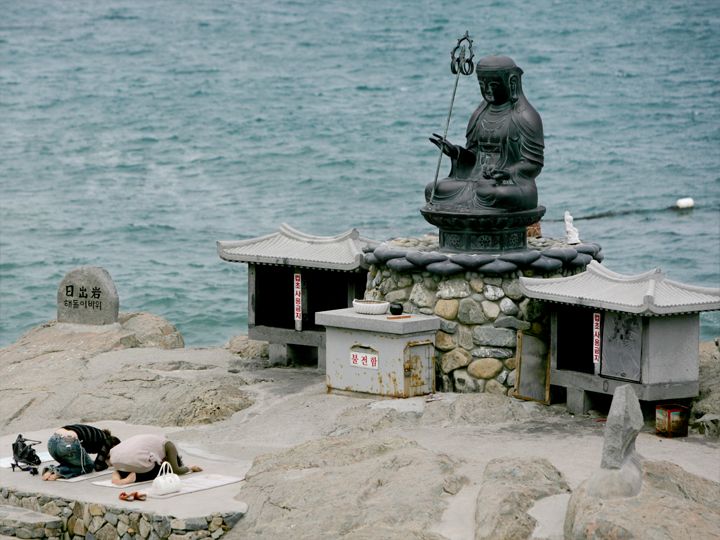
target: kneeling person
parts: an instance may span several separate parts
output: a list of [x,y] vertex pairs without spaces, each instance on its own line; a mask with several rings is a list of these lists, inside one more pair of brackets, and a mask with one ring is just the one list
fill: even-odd
[[[108,429],[100,429],[93,426],[80,424],[65,425],[54,432],[48,441],[48,452],[59,465],[47,467],[43,472],[42,479],[51,481],[60,478],[66,479],[96,471],[101,471],[108,468],[107,459],[112,448],[120,443],[120,439],[112,435]],[[89,454],[97,454],[94,460]]]
[[115,469],[112,476],[112,483],[116,485],[124,485],[152,480],[156,477],[163,462],[167,461],[175,474],[181,475],[191,472],[197,472],[203,470],[197,466],[184,466],[174,444],[161,436],[150,434],[141,434],[129,438],[111,449],[109,462]]

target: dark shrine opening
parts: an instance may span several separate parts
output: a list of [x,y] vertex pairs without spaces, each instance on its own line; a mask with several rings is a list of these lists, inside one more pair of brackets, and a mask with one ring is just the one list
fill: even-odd
[[322,330],[323,328],[315,324],[315,312],[344,308],[350,306],[353,298],[361,298],[364,293],[366,277],[365,272],[343,272],[320,269],[304,268],[299,269],[281,266],[257,265],[255,272],[255,288],[253,301],[255,312],[255,325],[289,329],[295,329],[294,309],[294,274],[301,273],[304,301],[302,317],[302,330]]
[[594,374],[593,354],[593,325],[594,309],[560,306],[557,309],[557,370],[570,370],[578,372]]
[[303,269],[302,274],[307,286],[307,308],[303,314],[303,328],[320,329],[325,328],[315,324],[315,313],[322,311],[345,308],[351,306],[353,298],[363,298],[366,282],[366,272],[343,272],[309,269]]
[[256,266],[254,298],[250,299],[254,306],[255,314],[255,325],[266,326],[278,328],[294,329],[293,302],[293,269],[279,266],[264,266]]

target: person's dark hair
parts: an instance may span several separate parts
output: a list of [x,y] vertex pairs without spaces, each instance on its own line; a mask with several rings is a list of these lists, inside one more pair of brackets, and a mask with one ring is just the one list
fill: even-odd
[[103,429],[102,431],[104,432],[106,439],[108,442],[109,448],[112,448],[119,444],[121,441],[119,438],[111,434],[111,431],[108,429]]

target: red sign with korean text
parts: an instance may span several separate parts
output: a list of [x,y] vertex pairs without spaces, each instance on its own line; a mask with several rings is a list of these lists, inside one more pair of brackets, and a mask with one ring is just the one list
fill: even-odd
[[301,274],[295,272],[294,277],[294,321],[302,321],[302,287]]
[[600,364],[601,352],[601,335],[600,331],[601,323],[601,313],[593,313],[593,364]]

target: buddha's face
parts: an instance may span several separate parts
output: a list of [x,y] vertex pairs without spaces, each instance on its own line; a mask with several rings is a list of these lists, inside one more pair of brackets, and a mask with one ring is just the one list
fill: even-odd
[[487,73],[478,77],[480,87],[483,98],[489,103],[498,105],[507,102],[509,98],[509,93],[505,82],[502,77],[496,74]]

